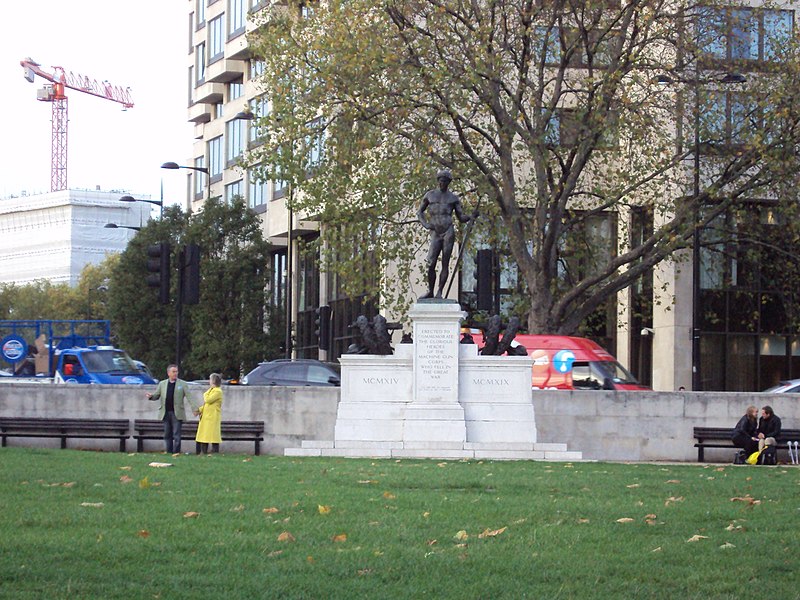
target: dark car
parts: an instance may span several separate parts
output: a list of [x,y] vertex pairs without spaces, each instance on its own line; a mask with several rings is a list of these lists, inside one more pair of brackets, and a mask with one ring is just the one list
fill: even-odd
[[294,360],[280,359],[268,362],[261,363],[241,380],[241,385],[269,385],[292,386],[340,386],[339,364],[327,363],[311,359],[298,359]]

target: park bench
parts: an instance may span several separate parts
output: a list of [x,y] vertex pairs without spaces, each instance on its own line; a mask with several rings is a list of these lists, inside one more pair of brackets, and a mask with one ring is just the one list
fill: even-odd
[[119,452],[125,452],[126,440],[129,436],[129,419],[67,419],[0,417],[0,437],[2,437],[2,447],[7,447],[7,438],[16,437],[39,438],[60,438],[62,450],[67,447],[66,442],[68,438],[95,439],[119,439]]
[[[693,432],[694,436],[697,441],[694,445],[698,450],[698,462],[704,462],[704,448],[735,448],[732,441],[732,437],[734,428],[730,427],[726,428],[710,427],[694,427]],[[782,429],[781,434],[778,439],[777,449],[789,449],[786,442],[790,441],[800,440],[800,429]]]
[[[223,442],[230,441],[254,441],[254,455],[260,455],[260,444],[263,439],[265,427],[263,421],[222,421],[221,426],[221,434]],[[164,421],[156,420],[136,419],[134,423],[134,437],[137,441],[137,451],[142,453],[144,440],[164,440]],[[198,421],[183,421],[181,436],[181,440],[194,440],[196,436]]]

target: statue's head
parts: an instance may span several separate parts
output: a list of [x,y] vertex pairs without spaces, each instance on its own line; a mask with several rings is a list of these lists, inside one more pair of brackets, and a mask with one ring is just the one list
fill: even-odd
[[448,182],[452,182],[452,175],[450,171],[446,169],[445,169],[438,171],[438,172],[436,176],[437,181],[444,179]]

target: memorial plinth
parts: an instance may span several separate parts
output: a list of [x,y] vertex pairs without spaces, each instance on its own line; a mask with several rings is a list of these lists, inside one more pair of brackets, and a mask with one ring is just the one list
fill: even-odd
[[339,358],[342,365],[342,386],[333,441],[304,441],[301,448],[286,449],[287,456],[320,456],[519,459],[581,460],[580,452],[568,452],[565,444],[537,444],[531,385],[532,360],[528,357],[479,356],[477,346],[460,344],[460,322],[466,316],[457,303],[445,300],[429,300],[417,302],[409,313],[413,324],[413,344],[399,344],[391,356],[345,355]]

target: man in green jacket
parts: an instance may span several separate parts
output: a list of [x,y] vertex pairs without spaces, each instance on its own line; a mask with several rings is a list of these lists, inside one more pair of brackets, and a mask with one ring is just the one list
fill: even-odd
[[150,400],[160,400],[158,418],[164,422],[164,437],[167,454],[179,454],[181,450],[181,443],[182,423],[185,419],[184,402],[188,402],[194,415],[198,414],[200,407],[190,399],[188,383],[178,378],[178,365],[172,364],[167,367],[167,379],[160,381],[154,393],[147,393],[146,397]]

